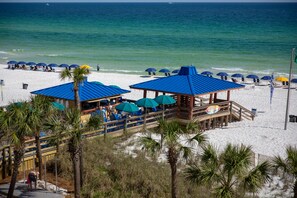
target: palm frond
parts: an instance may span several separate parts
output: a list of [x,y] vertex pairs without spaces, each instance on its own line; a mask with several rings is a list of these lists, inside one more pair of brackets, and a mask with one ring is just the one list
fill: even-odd
[[179,152],[181,153],[183,158],[187,160],[190,156],[192,152],[191,148],[189,147],[184,146],[180,146]]
[[140,140],[140,142],[143,146],[143,150],[144,149],[148,151],[152,154],[153,154],[158,151],[159,151],[161,147],[160,143],[155,140],[152,137],[148,136],[144,136],[146,137],[142,137]]
[[283,170],[284,172],[288,172],[289,168],[287,165],[287,161],[283,160],[280,156],[276,156],[275,158],[274,156],[273,163],[273,168],[277,171],[279,169]]
[[203,146],[207,143],[207,139],[206,135],[205,135],[202,133],[197,133],[197,134],[193,136],[193,137],[188,140],[188,143],[192,146],[197,146],[195,145]]
[[214,190],[215,194],[217,198],[230,198],[234,197],[234,192],[231,187],[227,186],[218,186],[220,187],[216,187]]
[[208,144],[210,145],[208,145],[204,147],[203,148],[203,153],[201,157],[201,161],[205,164],[212,164],[218,166],[219,162],[219,158],[216,150],[213,145]]
[[293,174],[296,178],[297,176],[297,149],[296,147],[288,146],[286,149],[287,157],[288,167],[289,165],[291,174]]
[[202,184],[202,172],[200,168],[197,164],[193,164],[191,165],[187,168],[186,168],[184,172],[186,180],[190,181],[191,182],[199,185]]

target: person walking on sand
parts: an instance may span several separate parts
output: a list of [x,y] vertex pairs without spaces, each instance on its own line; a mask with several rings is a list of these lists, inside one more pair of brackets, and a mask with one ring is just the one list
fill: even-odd
[[98,63],[97,65],[97,71],[101,70],[100,69],[100,65]]

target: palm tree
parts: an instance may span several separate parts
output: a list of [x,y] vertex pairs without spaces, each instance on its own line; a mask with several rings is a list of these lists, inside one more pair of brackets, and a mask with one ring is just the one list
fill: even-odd
[[[152,138],[150,135],[142,138],[141,142],[146,150],[150,151],[151,153],[155,153],[161,149],[162,144],[166,147],[166,151],[167,159],[171,169],[171,192],[172,198],[176,198],[177,190],[177,183],[176,179],[177,169],[177,163],[179,158],[182,157],[186,159],[188,158],[191,152],[190,148],[182,145],[179,141],[181,135],[185,135],[187,131],[183,131],[181,125],[176,121],[167,121],[161,120],[159,123],[159,133],[161,133],[162,137],[160,142]],[[202,145],[207,141],[204,135],[198,132],[195,136],[189,139],[189,143],[197,142]]]
[[251,169],[251,165],[252,153],[251,147],[241,146],[233,146],[229,143],[220,155],[213,146],[209,145],[203,148],[203,153],[201,157],[198,162],[191,164],[185,171],[186,179],[196,184],[201,185],[208,185],[216,197],[226,198],[237,197],[243,197],[243,195],[240,195],[238,191],[245,193],[245,191],[253,192],[254,193],[262,187],[264,183],[270,179],[269,174],[269,170],[270,166],[268,162],[264,162]]
[[81,108],[80,104],[79,91],[79,86],[83,81],[85,76],[91,73],[90,72],[88,69],[78,67],[73,70],[73,72],[69,72],[71,71],[67,69],[63,70],[61,74],[60,75],[61,80],[63,80],[67,78],[73,81],[74,97],[74,102],[76,107],[80,110]]
[[[81,108],[79,94],[79,85],[84,81],[84,77],[90,73],[89,69],[87,69],[84,67],[78,67],[73,70],[73,72],[70,72],[70,70],[66,69],[62,71],[62,72],[60,75],[61,80],[63,80],[67,78],[73,80],[74,99],[74,102],[77,109],[80,110]],[[80,182],[81,188],[83,185],[83,159],[81,154],[80,156]],[[81,152],[79,153],[82,153],[82,149]],[[81,149],[83,148],[82,146]]]
[[48,117],[53,111],[55,109],[53,109],[51,104],[49,98],[39,95],[36,96],[31,98],[30,106],[31,104],[30,118],[28,124],[31,128],[34,133],[36,148],[36,156],[38,160],[39,179],[42,180],[43,173],[42,164],[41,144],[40,143],[40,131],[43,129],[45,120],[44,118]]
[[295,180],[294,187],[294,198],[297,198],[297,149],[296,147],[288,146],[286,149],[287,158],[286,159],[282,159],[280,156],[276,156],[273,161],[273,165],[276,170],[280,169],[285,173],[293,176]]
[[9,198],[13,197],[13,194],[18,174],[18,169],[21,163],[22,159],[24,155],[25,145],[25,137],[33,134],[32,128],[28,125],[30,118],[31,109],[30,105],[26,102],[16,103],[10,104],[7,112],[4,112],[0,118],[0,127],[1,131],[5,132],[5,134],[10,142],[10,143],[14,145],[14,160],[13,171],[9,188],[8,195],[7,197]]

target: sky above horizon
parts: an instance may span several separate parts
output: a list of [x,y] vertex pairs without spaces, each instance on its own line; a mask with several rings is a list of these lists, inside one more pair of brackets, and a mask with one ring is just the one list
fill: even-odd
[[0,2],[39,2],[43,3],[48,2],[89,2],[131,2],[173,2],[296,2],[297,4],[297,0],[0,0]]

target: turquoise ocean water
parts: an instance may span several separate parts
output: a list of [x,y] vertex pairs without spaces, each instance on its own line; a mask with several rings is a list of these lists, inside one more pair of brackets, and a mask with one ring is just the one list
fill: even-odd
[[88,64],[94,67],[99,63],[103,71],[109,72],[130,73],[142,74],[147,67],[175,69],[182,65],[195,65],[200,73],[205,70],[246,73],[268,74],[272,72],[283,73],[288,73],[289,69],[291,48],[297,47],[297,3],[224,3],[122,3],[51,3],[47,5],[43,3],[0,3],[0,63],[5,63],[9,60],[43,62],[47,63]]

